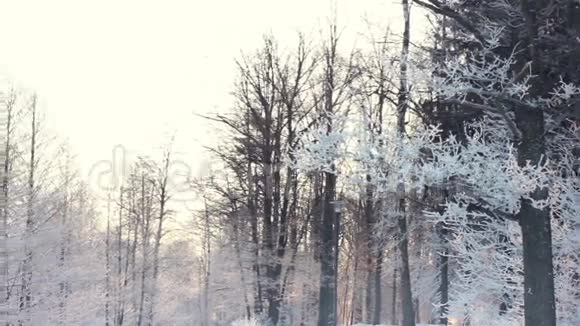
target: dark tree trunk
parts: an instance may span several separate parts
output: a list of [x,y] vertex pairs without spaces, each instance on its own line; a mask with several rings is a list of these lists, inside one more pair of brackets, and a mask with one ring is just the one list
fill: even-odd
[[448,325],[448,308],[449,290],[448,269],[449,255],[447,244],[447,231],[442,224],[439,227],[439,236],[443,247],[442,252],[439,256],[439,270],[440,282],[438,291],[440,297],[439,320],[439,324],[444,325]]
[[[397,188],[399,198],[398,209],[399,213],[398,222],[400,240],[399,243],[399,249],[401,257],[401,284],[402,326],[415,326],[415,317],[412,294],[409,263],[408,242],[409,237],[408,233],[406,211],[405,188],[402,182]],[[409,0],[402,0],[404,19],[404,29],[402,50],[401,54],[400,77],[400,85],[397,111],[397,126],[399,137],[402,139],[405,135],[405,115],[407,110],[408,98],[407,63],[409,54],[410,36],[410,11]]]
[[367,253],[366,264],[367,273],[366,277],[365,292],[363,312],[363,318],[364,322],[370,323],[371,321],[372,304],[373,294],[372,296],[373,290],[373,270],[372,257],[370,253]]
[[392,296],[391,317],[391,324],[393,325],[397,324],[397,282],[398,278],[397,255],[395,250],[393,265],[394,264],[393,270],[392,289]]
[[382,248],[376,248],[377,251],[376,256],[374,278],[374,303],[373,316],[372,323],[376,325],[381,323],[380,322],[382,307],[382,269],[383,257]]
[[2,170],[2,192],[0,195],[0,212],[1,216],[0,227],[0,247],[2,250],[0,253],[0,318],[7,321],[11,312],[8,307],[9,299],[8,273],[9,271],[9,256],[7,248],[8,232],[8,211],[9,179],[11,155],[12,114],[16,97],[13,92],[6,103],[6,116],[5,125],[0,126],[0,132],[5,139],[5,143],[0,143],[0,159],[3,165]]
[[367,174],[366,179],[367,183],[366,190],[366,196],[364,213],[365,215],[365,222],[367,242],[366,264],[367,268],[366,283],[364,306],[364,322],[369,323],[373,322],[373,282],[376,278],[375,273],[375,267],[373,259],[373,254],[376,249],[374,245],[375,244],[374,229],[375,221],[373,199],[373,188],[371,182],[371,176]]
[[[556,322],[553,265],[550,212],[549,208],[540,209],[534,207],[529,199],[522,198],[520,211],[517,215],[522,230],[524,265],[524,285],[525,325],[530,326],[555,326]],[[522,135],[518,147],[518,162],[521,167],[527,164],[537,165],[543,164],[545,149],[544,113],[540,109],[521,106],[515,109],[516,125]],[[520,2],[527,31],[528,54],[531,61],[531,73],[535,75],[532,79],[529,95],[533,98],[547,95],[551,88],[549,81],[547,69],[542,63],[542,50],[538,42],[538,20],[547,5],[545,0],[532,1],[522,0]],[[533,200],[545,200],[548,196],[548,190],[538,188],[530,195]]]
[[[540,209],[534,207],[529,199],[522,199],[520,211],[517,215],[522,230],[524,265],[524,285],[525,323],[529,326],[556,326],[552,245],[550,215],[549,208]],[[522,139],[518,148],[518,157],[519,163],[522,167],[529,162],[535,165],[541,164],[542,156],[544,152],[544,120],[542,111],[538,110],[520,108],[516,113],[517,124],[522,134]],[[542,200],[548,197],[548,189],[536,189],[530,196],[535,200]]]
[[327,172],[325,175],[325,194],[322,227],[320,231],[321,247],[321,255],[320,259],[321,265],[321,271],[319,309],[318,326],[336,326],[336,294],[335,257],[338,248],[334,248],[335,214],[333,205],[336,182],[336,175]]
[[404,202],[402,199],[400,205],[400,211],[404,215],[398,218],[399,230],[401,237],[399,244],[399,249],[401,256],[401,273],[400,277],[401,287],[402,323],[402,326],[415,326],[413,303],[411,287],[408,250],[407,223],[404,212]]

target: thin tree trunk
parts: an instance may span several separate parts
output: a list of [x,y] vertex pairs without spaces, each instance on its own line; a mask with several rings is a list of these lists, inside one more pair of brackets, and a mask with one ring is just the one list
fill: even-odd
[[393,269],[392,290],[392,296],[391,317],[391,324],[396,326],[397,322],[397,295],[398,289],[397,291],[398,269],[398,263],[396,249],[395,247],[395,252],[393,256],[394,261],[393,264]]
[[[255,196],[255,186],[257,182],[254,177],[254,172],[252,166],[252,162],[248,159],[247,168],[247,181],[248,195],[246,204],[249,212],[250,217],[251,236],[252,244],[253,264],[252,268],[255,276],[254,305],[254,314],[257,316],[261,314],[263,310],[263,301],[261,277],[260,254],[260,242],[258,236],[258,220]],[[251,135],[251,131],[250,127],[251,123],[251,117],[250,110],[246,111],[245,131],[247,135]],[[247,149],[248,153],[251,153],[251,149]]]
[[116,326],[120,326],[123,324],[124,316],[124,302],[123,295],[124,297],[123,280],[123,241],[122,243],[123,222],[122,218],[123,216],[122,212],[123,208],[123,187],[121,187],[119,193],[119,199],[118,236],[117,243],[118,241],[117,262],[117,278],[118,276],[117,285],[117,295],[116,316],[115,320],[116,322]]
[[1,125],[0,133],[5,136],[5,143],[0,144],[0,159],[3,163],[2,176],[2,193],[0,199],[0,212],[1,216],[0,229],[0,303],[0,318],[8,322],[11,314],[9,303],[9,294],[8,275],[9,269],[8,234],[8,206],[9,184],[11,138],[12,126],[12,116],[15,100],[15,96],[12,92],[6,104],[6,131]]
[[355,257],[354,261],[353,274],[353,287],[350,306],[351,310],[350,317],[348,325],[352,325],[356,322],[360,321],[361,316],[360,309],[361,304],[359,302],[357,294],[359,290],[357,279],[359,268],[359,258]]
[[[68,165],[65,174],[66,181],[65,182],[64,188],[63,211],[61,223],[62,229],[62,237],[60,247],[59,268],[62,275],[66,275],[66,256],[69,239],[68,220],[68,211],[69,201],[68,197],[69,185],[69,178]],[[66,307],[68,296],[68,282],[64,279],[59,282],[59,322],[62,326],[67,324]],[[70,164],[67,160],[66,165]]]
[[363,320],[368,323],[372,322],[371,321],[372,303],[373,294],[372,296],[373,288],[373,274],[372,257],[370,253],[367,253],[366,270],[367,273],[366,278],[365,295],[364,299],[363,314]]
[[382,271],[383,255],[382,248],[377,248],[376,259],[375,263],[374,284],[374,295],[375,297],[374,301],[373,320],[373,324],[377,325],[380,324],[381,315],[382,307]]
[[321,234],[321,277],[320,284],[319,313],[318,326],[336,326],[336,311],[335,278],[334,260],[335,250],[333,243],[334,233],[333,226],[335,222],[333,205],[336,180],[336,176],[331,173],[325,173],[325,195],[323,219]]
[[31,131],[31,141],[28,183],[28,196],[25,232],[24,247],[25,256],[22,268],[21,292],[19,310],[20,313],[19,324],[29,324],[30,320],[32,295],[31,285],[32,279],[32,272],[33,250],[30,243],[33,235],[34,223],[35,180],[36,158],[36,139],[37,135],[36,116],[36,95],[34,95],[32,100],[31,111],[32,116]]
[[[399,243],[399,250],[401,257],[401,290],[402,316],[402,326],[415,326],[415,318],[411,286],[408,247],[408,234],[407,219],[405,209],[406,205],[404,183],[398,185],[399,199],[398,207],[399,213],[398,222],[400,242]],[[410,11],[409,0],[402,0],[404,19],[404,30],[400,69],[400,82],[399,99],[397,117],[397,128],[401,143],[404,136],[405,138],[405,117],[407,108],[408,96],[407,65],[409,53],[410,33]]]
[[440,297],[439,320],[439,324],[444,325],[448,325],[448,311],[449,289],[448,270],[449,254],[447,242],[447,231],[443,226],[439,226],[439,234],[443,248],[443,252],[439,256],[439,270],[440,282],[438,291]]
[[[153,325],[156,301],[156,296],[158,291],[157,286],[159,274],[159,260],[161,241],[163,234],[163,225],[166,215],[166,206],[169,199],[167,186],[168,186],[169,171],[171,160],[171,150],[168,148],[165,153],[162,164],[163,166],[158,180],[159,194],[159,218],[155,235],[152,267],[153,267],[152,277],[150,289],[150,300],[148,308],[148,321],[147,325]],[[207,231],[209,232],[209,220],[207,220]],[[207,219],[210,217],[206,215]]]
[[111,284],[110,280],[111,268],[110,253],[111,249],[110,232],[110,223],[111,215],[110,217],[111,209],[111,203],[110,192],[107,198],[107,219],[105,247],[106,262],[105,271],[105,326],[110,326],[110,304]]
[[[234,233],[235,237],[234,242],[234,246],[236,251],[236,255],[238,259],[238,264],[240,271],[240,280],[242,285],[246,315],[246,320],[250,320],[252,316],[251,308],[249,303],[246,285],[246,281],[241,252],[240,248],[239,231],[239,226],[237,222],[234,225]],[[207,227],[205,232],[209,232],[209,228]],[[208,249],[208,256],[210,253]]]
[[372,313],[373,309],[373,288],[374,272],[376,272],[373,259],[373,255],[376,249],[374,245],[376,241],[374,237],[374,224],[373,197],[373,191],[371,183],[371,176],[367,174],[366,178],[367,182],[365,206],[365,221],[367,241],[367,245],[366,262],[367,268],[365,297],[364,304],[364,321],[368,323],[373,322],[374,317]]
[[[207,200],[208,199],[204,198],[204,204],[205,208],[204,215],[204,253],[206,257],[205,266],[205,271],[203,289],[203,320],[204,326],[209,326],[210,321],[209,318],[209,304],[211,268],[211,240],[209,220],[209,213],[207,204]],[[238,255],[238,259],[240,266],[240,274],[243,275],[243,271],[240,254],[237,234],[238,234],[237,226],[237,217],[232,215],[232,218],[236,219],[236,223],[234,224],[237,230],[234,230],[236,239],[235,247]],[[245,284],[242,284],[243,288],[245,294]],[[244,298],[247,303],[247,299],[245,296]]]
[[[149,263],[149,250],[150,228],[150,214],[149,207],[146,208],[145,200],[146,195],[145,186],[145,175],[142,175],[141,188],[141,213],[142,221],[141,220],[142,253],[141,288],[140,294],[137,325],[139,326],[143,325],[145,317],[145,299],[148,294],[147,270],[150,268]],[[136,239],[135,244],[136,246]]]
[[404,201],[401,200],[399,209],[403,216],[398,219],[399,229],[401,236],[399,244],[399,249],[401,256],[401,274],[400,276],[401,288],[402,320],[402,326],[414,326],[415,324],[413,304],[410,275],[409,264],[407,228],[406,217],[405,219]]

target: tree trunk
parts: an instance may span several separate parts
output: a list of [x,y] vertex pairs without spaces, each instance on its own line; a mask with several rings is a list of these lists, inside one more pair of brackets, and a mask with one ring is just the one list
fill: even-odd
[[393,269],[392,290],[392,296],[391,317],[391,324],[396,326],[397,322],[397,295],[398,289],[397,291],[398,269],[397,255],[395,250],[395,254],[393,256],[394,261],[393,264]]
[[[142,254],[141,279],[140,281],[141,285],[139,301],[139,305],[137,318],[137,325],[140,326],[144,324],[145,310],[144,311],[145,304],[145,299],[148,294],[147,270],[149,269],[149,254],[150,216],[149,212],[146,212],[145,195],[146,197],[145,186],[145,176],[143,173],[141,183],[141,209],[140,216],[142,220],[141,222]],[[134,244],[136,245],[137,239],[135,236]],[[132,267],[136,269],[136,266]]]
[[[158,188],[159,186],[159,215],[157,227],[155,235],[152,267],[153,269],[150,290],[150,300],[148,308],[148,325],[153,325],[155,308],[155,302],[157,291],[158,293],[157,285],[159,274],[159,258],[161,245],[161,241],[163,236],[163,225],[166,215],[166,207],[169,197],[167,191],[168,191],[167,187],[169,175],[169,169],[171,154],[169,148],[165,153],[161,175],[159,177]],[[207,232],[209,232],[209,220],[206,221],[207,227]],[[210,219],[209,218],[206,213],[206,219]]]
[[[549,208],[542,209],[534,207],[530,199],[522,198],[520,211],[517,215],[522,231],[524,266],[524,308],[525,322],[527,326],[556,326],[556,318],[551,229]],[[545,159],[545,128],[544,113],[540,109],[521,106],[515,109],[516,125],[522,135],[518,147],[518,162],[521,167],[527,164],[538,165],[543,164]],[[536,75],[531,79],[530,96],[534,98],[544,96],[551,90],[551,85],[547,85],[547,70],[542,64],[541,49],[538,43],[538,17],[546,6],[546,1],[542,0],[534,1],[520,0],[526,26],[529,55],[531,59],[531,74]],[[534,200],[545,200],[548,196],[548,189],[537,189],[529,196]]]
[[[521,208],[517,216],[522,230],[524,265],[524,296],[526,325],[543,326],[556,326],[552,245],[550,214],[549,208],[540,209],[533,206],[531,200],[522,198]],[[518,156],[519,164],[523,166],[529,162],[535,165],[541,164],[542,156],[544,152],[543,136],[544,130],[544,120],[542,111],[536,110],[518,110],[516,114],[518,127],[522,133],[522,140],[518,148]],[[548,189],[536,189],[530,196],[535,200],[542,200],[548,197]]]
[[[118,284],[117,289],[117,295],[116,316],[116,325],[119,326],[123,325],[124,317],[124,286],[126,282],[123,282],[123,241],[122,243],[123,235],[123,196],[124,190],[121,186],[119,193],[119,199],[118,236],[117,240],[118,244],[117,261],[118,264],[117,269]],[[128,250],[126,254],[128,260]],[[126,281],[126,274],[125,279]]]
[[[337,275],[339,247],[338,249],[339,223],[340,216],[335,212],[336,176],[333,172],[324,172],[324,194],[322,221],[320,232],[321,253],[320,264],[321,262],[319,305],[318,326],[336,326],[338,316],[337,313]],[[323,96],[324,102],[324,113],[326,114],[327,130],[327,134],[331,133],[333,129],[333,123],[332,116],[335,112],[335,96],[336,78],[335,71],[337,63],[337,50],[338,36],[335,25],[331,26],[329,45],[324,50],[325,67],[324,68],[324,92]],[[334,170],[334,164],[331,169]]]
[[[242,284],[243,294],[244,298],[244,302],[246,313],[246,319],[250,321],[252,314],[251,309],[248,298],[246,286],[246,282],[244,269],[240,247],[240,236],[239,238],[240,228],[236,218],[236,222],[234,224],[234,246],[238,262],[238,266],[240,271],[240,280]],[[206,221],[206,237],[207,247],[206,252],[209,259],[211,253],[209,241],[209,225]],[[208,293],[204,293],[204,307],[208,307],[209,296],[209,290],[205,290],[209,288],[209,281],[205,284],[204,291],[207,291]],[[202,326],[209,326],[209,320],[207,316],[204,317],[205,324]],[[209,279],[209,273],[205,275],[207,275]],[[209,261],[208,262],[209,267]]]
[[[366,179],[367,184],[365,193],[366,197],[365,201],[364,214],[365,218],[364,223],[366,230],[365,234],[367,238],[366,241],[367,250],[366,254],[366,265],[367,269],[364,308],[364,322],[369,323],[374,323],[373,309],[373,294],[374,286],[373,281],[376,281],[375,271],[376,263],[373,259],[374,254],[377,249],[375,246],[374,228],[375,224],[375,216],[373,208],[373,189],[371,183],[371,176],[367,174]],[[378,307],[375,302],[374,308]]]
[[[399,250],[401,257],[401,293],[402,315],[402,326],[415,326],[415,316],[414,311],[410,275],[408,247],[408,236],[407,219],[405,209],[406,204],[404,184],[402,182],[397,188],[399,200],[398,207],[399,214],[398,219],[399,235],[400,239],[399,244]],[[404,19],[404,29],[400,71],[400,80],[399,101],[397,111],[397,126],[400,142],[405,136],[405,116],[407,108],[408,96],[407,63],[409,54],[410,32],[410,8],[408,0],[402,0]]]
[[379,248],[375,248],[376,252],[376,256],[374,278],[374,292],[375,300],[374,298],[373,320],[373,324],[377,325],[380,324],[381,313],[382,309],[382,269],[383,257],[382,246],[379,246]]
[[412,296],[410,275],[409,262],[408,247],[407,224],[404,209],[404,201],[401,199],[399,210],[404,215],[398,218],[399,231],[401,235],[401,238],[399,244],[399,249],[401,257],[401,274],[400,272],[401,292],[402,318],[402,326],[415,326],[415,316],[413,306],[413,300]]
[[448,308],[449,290],[448,269],[449,255],[447,244],[447,232],[443,225],[438,227],[439,235],[440,239],[443,246],[443,252],[439,256],[439,270],[440,282],[438,291],[440,297],[439,320],[439,324],[444,325],[448,325]]
[[[68,225],[68,212],[69,200],[68,196],[69,188],[69,176],[68,165],[65,171],[65,180],[64,189],[63,208],[61,224],[62,229],[61,232],[61,236],[59,262],[59,268],[63,276],[66,275],[66,257],[70,239]],[[67,324],[66,307],[68,296],[68,290],[69,286],[67,281],[64,279],[59,282],[59,322],[62,326]],[[66,165],[70,164],[67,160]]]
[[111,250],[110,229],[110,223],[111,215],[110,217],[111,209],[111,203],[110,192],[107,199],[107,224],[106,228],[105,251],[106,260],[105,262],[106,266],[105,267],[105,326],[110,326],[110,302],[111,290],[110,281],[111,265],[110,254]]
[[335,216],[333,204],[336,182],[336,175],[326,172],[325,175],[325,194],[322,227],[320,234],[321,242],[321,272],[319,300],[319,309],[318,326],[336,326],[336,308],[335,259],[335,255],[338,248],[334,248],[334,232]]
[[[0,134],[5,135],[5,143],[0,143],[0,159],[3,165],[2,170],[2,192],[0,195],[0,212],[1,216],[0,229],[0,303],[0,319],[8,321],[10,317],[9,302],[9,292],[8,275],[9,269],[8,234],[8,203],[9,185],[10,159],[12,120],[13,105],[15,100],[15,95],[11,93],[6,105],[6,125],[0,126]],[[4,117],[0,116],[0,120]]]
[[31,247],[31,239],[33,235],[34,223],[35,183],[36,157],[36,139],[37,135],[36,114],[36,96],[32,98],[31,112],[32,116],[31,131],[31,141],[28,182],[28,196],[26,222],[25,229],[24,250],[25,254],[24,261],[22,265],[21,280],[21,290],[19,308],[20,315],[19,320],[20,325],[30,323],[32,292],[31,288],[32,278],[32,272],[33,250]]

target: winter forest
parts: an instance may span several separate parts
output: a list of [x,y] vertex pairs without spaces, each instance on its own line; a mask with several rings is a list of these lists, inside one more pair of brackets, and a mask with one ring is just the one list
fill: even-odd
[[371,24],[351,42],[343,36],[349,27],[331,14],[315,33],[296,32],[291,43],[281,41],[265,29],[260,47],[235,53],[235,78],[229,80],[228,111],[190,115],[212,128],[203,158],[211,163],[203,175],[181,174],[191,162],[176,159],[175,137],[167,137],[161,150],[137,156],[114,175],[90,180],[77,166],[76,155],[64,137],[46,127],[47,111],[37,103],[43,93],[21,86],[2,87],[0,109],[0,197],[0,318],[2,325],[40,325],[349,326],[353,325],[580,326],[580,2],[576,0],[398,0],[389,7],[399,11],[400,20],[379,26]]

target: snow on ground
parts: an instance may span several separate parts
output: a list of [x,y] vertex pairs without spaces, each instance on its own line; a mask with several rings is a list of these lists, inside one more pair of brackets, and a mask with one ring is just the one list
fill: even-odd
[[[259,325],[258,321],[252,320],[239,320],[232,323],[231,326],[262,326],[260,325]],[[385,325],[387,324],[376,325],[368,324],[358,323],[350,326],[397,326],[395,325]],[[416,326],[436,326],[438,325],[426,324],[416,324]]]
[[[377,325],[368,324],[358,323],[351,326],[397,326],[395,325],[389,325],[385,324]],[[416,326],[437,326],[439,325],[425,324],[416,324]]]

